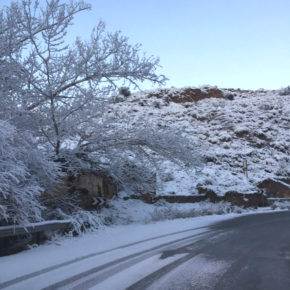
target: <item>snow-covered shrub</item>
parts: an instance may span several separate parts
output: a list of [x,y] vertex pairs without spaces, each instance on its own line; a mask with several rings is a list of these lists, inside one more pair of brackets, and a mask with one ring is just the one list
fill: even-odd
[[160,102],[156,100],[156,102],[155,100],[152,104],[154,108],[160,109],[161,107],[161,103]]
[[275,173],[277,176],[286,177],[290,176],[290,158],[286,157],[284,160],[280,160],[277,165],[277,171],[276,169]]
[[156,207],[154,209],[150,214],[150,218],[152,221],[156,221],[172,219],[181,218],[187,218],[199,216],[218,214],[235,213],[241,213],[242,209],[236,206],[231,205],[231,203],[227,202],[212,203],[207,201],[196,203],[197,204],[192,204],[191,208],[187,207],[182,208],[174,205],[166,204],[162,206]]
[[283,88],[279,91],[279,95],[283,96],[290,95],[290,86],[286,86],[288,87]]
[[[55,219],[66,220],[70,220],[71,226],[68,231],[69,234],[74,235],[80,235],[86,232],[94,231],[103,227],[111,223],[111,222],[108,216],[103,216],[100,212],[96,211],[90,211],[84,210],[72,203],[72,207],[68,211],[68,202],[67,202],[54,209],[53,211],[48,211],[51,218]],[[66,208],[63,208],[65,204]]]
[[224,97],[229,100],[234,100],[234,97],[235,95],[229,92],[228,92],[224,94]]
[[282,201],[275,201],[271,206],[272,209],[285,210],[290,210],[290,202],[288,201],[280,202]]
[[70,218],[72,222],[73,228],[72,230],[78,234],[80,234],[84,232],[93,231],[100,228],[105,227],[103,226],[109,223],[109,221],[103,215],[95,211],[94,212],[82,210],[81,209],[73,213],[73,214]]
[[162,173],[160,177],[163,182],[167,182],[172,181],[174,180],[174,176],[172,172],[167,172],[169,171]]
[[263,111],[268,111],[273,110],[274,106],[273,108],[273,105],[269,104],[263,104],[259,106],[259,109]]
[[121,87],[119,90],[119,94],[124,96],[125,97],[129,97],[131,94],[130,89],[127,87]]
[[114,177],[118,184],[119,188],[124,190],[129,193],[138,194],[144,193],[155,192],[156,190],[156,168],[151,164],[149,160],[140,155],[136,155],[131,152],[125,151],[123,156],[119,156],[111,160],[108,169],[109,173]]
[[239,126],[241,127],[236,127],[234,131],[235,133],[238,137],[242,137],[248,135],[250,133],[249,128],[248,128],[244,126]]
[[38,198],[45,188],[49,188],[52,184],[57,174],[57,168],[55,163],[48,160],[44,153],[39,150],[34,143],[32,138],[28,133],[24,132],[20,133],[16,128],[7,122],[0,120],[0,224],[24,224],[30,222],[34,222],[42,220],[42,211],[43,207],[40,203]]
[[97,163],[90,159],[87,152],[76,149],[63,149],[58,156],[58,158],[56,161],[60,163],[62,167],[63,171],[71,173],[75,175],[82,173],[80,172],[85,172],[95,170],[95,171],[101,169],[97,167]]
[[79,202],[81,197],[76,193],[69,194],[65,194],[57,196],[53,196],[42,201],[46,208],[43,211],[43,216],[45,220],[69,220],[71,224],[68,232],[75,235],[75,234],[79,235],[85,232],[88,232],[96,230],[104,226],[112,223],[112,217],[108,214],[104,215],[98,210],[85,210],[79,206]]

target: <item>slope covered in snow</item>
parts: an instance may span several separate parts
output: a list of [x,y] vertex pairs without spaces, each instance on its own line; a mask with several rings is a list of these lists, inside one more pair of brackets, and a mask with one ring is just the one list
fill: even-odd
[[[196,144],[198,150],[204,161],[201,166],[192,170],[184,170],[168,162],[164,162],[161,167],[157,194],[198,194],[197,186],[202,186],[212,190],[219,195],[231,190],[246,193],[256,192],[256,184],[267,178],[277,178],[281,179],[289,177],[290,173],[289,157],[290,133],[290,95],[280,95],[278,91],[247,91],[228,89],[218,89],[214,87],[168,89],[140,92],[125,98],[119,97],[112,99],[108,114],[112,116],[116,114],[127,116],[124,126],[142,119],[146,122],[151,123],[162,128],[175,127]],[[243,166],[245,159],[248,165],[248,178],[244,175]]]

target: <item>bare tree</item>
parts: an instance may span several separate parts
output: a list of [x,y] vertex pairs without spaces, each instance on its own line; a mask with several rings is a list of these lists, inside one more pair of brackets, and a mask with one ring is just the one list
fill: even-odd
[[[65,5],[56,0],[49,1],[47,4],[47,9],[41,9],[38,0],[33,1],[29,0],[23,0],[19,2],[14,1],[8,6],[4,7],[0,12],[0,54],[1,58],[14,56],[18,53],[21,52],[30,41],[32,36],[34,37],[47,30],[57,29],[61,24],[66,26],[70,25],[75,14],[85,10],[90,9],[90,5],[80,1],[76,2],[70,1],[70,3]],[[51,13],[55,13],[51,19]]]
[[[46,30],[55,28],[61,22],[69,24],[75,14],[84,10],[90,9],[90,6],[81,1],[75,3],[71,2],[67,7],[60,5],[54,22],[47,21],[47,14],[40,9],[38,1],[24,0],[20,2],[14,2],[0,10],[0,93],[1,117],[13,121],[14,118],[18,119],[19,115],[26,113],[26,118],[28,114],[24,109],[29,103],[31,98],[35,98],[35,93],[30,90],[29,78],[23,60],[23,54],[27,55],[28,46],[31,45],[30,37],[37,37]],[[58,3],[55,1],[51,1],[51,6]]]
[[[45,158],[39,158],[37,148],[23,143],[26,139],[18,146],[13,143],[15,135],[10,135],[3,129],[6,125],[14,132],[24,133],[29,128],[34,134],[38,143],[50,144],[57,156],[61,153],[62,144],[70,138],[76,143],[76,150],[86,152],[103,168],[108,169],[120,182],[124,186],[132,184],[137,188],[141,183],[148,184],[152,174],[156,174],[156,169],[161,161],[165,158],[184,165],[198,164],[196,146],[173,129],[163,130],[157,128],[149,122],[139,122],[134,125],[122,126],[127,120],[118,115],[114,120],[110,120],[105,114],[108,96],[118,89],[119,85],[131,85],[136,86],[143,81],[149,81],[156,84],[163,84],[166,79],[163,75],[158,75],[156,71],[160,59],[142,54],[140,45],[130,45],[128,39],[119,32],[107,33],[103,21],[98,24],[87,41],[78,38],[72,46],[65,42],[67,32],[76,14],[90,9],[89,5],[82,1],[47,0],[45,7],[40,6],[37,0],[21,0],[0,11],[0,119],[9,120],[10,124],[0,120],[0,130],[2,126],[3,141],[0,145],[2,152],[10,158],[9,162],[20,160],[21,164],[11,168],[13,180],[3,180],[11,187],[9,197],[5,188],[0,188],[0,197],[1,201],[0,214],[4,218],[12,215],[7,211],[8,205],[12,205],[17,214],[17,223],[23,216],[26,221],[40,219],[41,207],[37,202],[37,197],[47,185],[54,168],[49,162],[45,164]],[[31,196],[31,200],[27,204],[32,206],[33,211],[27,217],[24,212],[15,210]],[[27,157],[29,146],[36,150],[34,156]],[[41,170],[36,166],[43,161],[47,170]],[[22,184],[13,183],[18,178]],[[23,198],[18,197],[23,189]],[[0,163],[0,167],[5,168],[5,164]],[[6,195],[12,200],[7,201]],[[18,153],[22,155],[18,160]],[[148,190],[143,186],[142,190]]]

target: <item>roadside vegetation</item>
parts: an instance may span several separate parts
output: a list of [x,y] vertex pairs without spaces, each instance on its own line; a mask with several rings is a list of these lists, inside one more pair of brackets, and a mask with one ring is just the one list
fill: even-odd
[[25,224],[50,219],[72,219],[78,230],[87,227],[98,227],[100,217],[93,211],[83,210],[80,206],[75,192],[55,195],[55,189],[61,187],[61,183],[68,176],[77,175],[81,172],[92,170],[112,177],[119,188],[127,188],[131,190],[148,190],[152,185],[148,180],[154,180],[157,158],[169,159],[181,165],[191,166],[196,163],[194,144],[187,141],[179,131],[170,128],[159,130],[148,120],[140,120],[126,127],[120,127],[121,121],[129,117],[117,114],[112,118],[104,114],[108,109],[109,97],[120,91],[123,97],[128,97],[130,93],[128,87],[136,88],[140,82],[149,81],[157,85],[165,84],[166,77],[156,72],[160,59],[143,53],[139,44],[133,46],[121,32],[107,32],[104,24],[101,20],[92,32],[90,39],[77,38],[73,44],[66,44],[67,34],[75,16],[79,13],[88,13],[91,6],[83,1],[70,1],[50,0],[44,5],[32,0],[12,1],[9,7],[2,7],[0,14],[0,170],[0,225]]

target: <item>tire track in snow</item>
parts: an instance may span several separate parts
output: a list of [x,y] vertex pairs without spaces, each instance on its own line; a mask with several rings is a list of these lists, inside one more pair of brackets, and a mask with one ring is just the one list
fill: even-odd
[[[205,235],[209,233],[211,234],[216,233],[211,230],[202,233],[193,235],[179,239],[159,245],[149,249],[132,254],[107,263],[93,268],[78,274],[56,283],[42,289],[45,290],[54,290],[60,288],[65,287],[77,281],[87,277],[91,275],[115,266],[117,266],[132,259],[137,258],[145,254],[149,254],[148,257],[156,255],[156,251],[160,251],[160,250],[169,246],[174,246],[175,243],[178,246],[181,242],[185,242],[190,239]],[[121,265],[115,273],[120,271],[125,269]],[[105,279],[102,278],[94,284],[98,283]],[[141,259],[135,259],[137,263]],[[195,240],[193,243],[199,242]],[[81,289],[80,287],[75,289]],[[143,257],[140,258],[143,259]]]
[[201,227],[184,230],[158,236],[131,243],[116,247],[106,250],[93,253],[77,258],[59,264],[44,268],[44,269],[30,273],[2,283],[0,283],[0,289],[3,289],[14,284],[30,279],[35,277],[66,266],[82,261],[86,259],[111,252],[116,250],[123,249],[136,245],[166,237],[197,230],[209,227],[205,226]]

